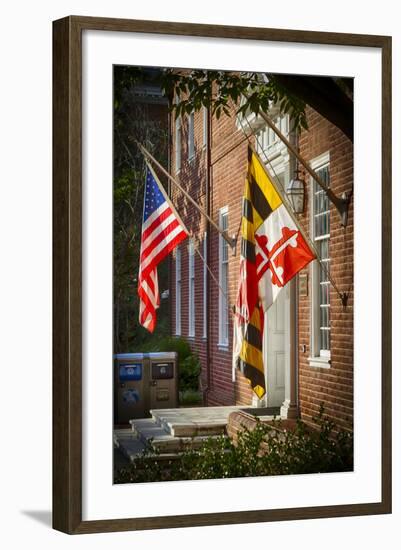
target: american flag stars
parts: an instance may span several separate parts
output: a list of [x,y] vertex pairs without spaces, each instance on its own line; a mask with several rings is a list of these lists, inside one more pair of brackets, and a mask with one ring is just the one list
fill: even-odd
[[156,311],[159,306],[160,300],[158,287],[157,266],[181,241],[187,237],[187,232],[178,219],[170,203],[161,190],[161,185],[149,166],[147,166],[141,245],[138,285],[138,293],[140,300],[139,322],[152,333],[156,324]]

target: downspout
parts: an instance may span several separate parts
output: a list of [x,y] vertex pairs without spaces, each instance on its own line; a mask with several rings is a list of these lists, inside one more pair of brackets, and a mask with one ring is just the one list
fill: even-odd
[[[286,407],[286,417],[289,419],[296,419],[299,415],[299,385],[298,381],[299,373],[299,351],[298,347],[299,337],[299,329],[298,322],[299,318],[298,309],[298,284],[299,278],[297,274],[289,284],[290,302],[289,329],[290,333],[289,337],[290,353],[289,361],[290,365],[289,387],[289,402]],[[298,130],[294,129],[290,132],[289,139],[294,148],[299,152],[299,134]],[[297,167],[297,161],[290,155],[290,180]]]
[[[210,313],[211,309],[210,282],[210,274],[208,269],[206,272],[206,307],[207,311],[206,320],[206,386],[203,390],[203,401],[204,405],[208,406],[208,397],[211,387],[211,371],[210,367],[211,345],[210,340],[211,332]],[[207,108],[206,125],[206,159],[205,182],[205,192],[206,212],[208,216],[210,216],[211,210],[210,191],[212,176],[211,153],[211,113],[209,108]],[[210,232],[210,223],[207,219],[206,224],[207,262],[210,266],[211,251]]]

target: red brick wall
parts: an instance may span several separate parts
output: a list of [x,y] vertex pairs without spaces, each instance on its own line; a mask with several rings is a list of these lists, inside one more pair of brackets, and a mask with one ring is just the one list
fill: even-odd
[[[241,130],[237,130],[234,116],[229,117],[224,116],[218,120],[212,119],[212,156],[211,207],[213,219],[217,221],[220,207],[228,206],[228,232],[230,236],[237,235],[241,218],[243,188],[247,169],[247,142],[243,140],[243,134]],[[232,330],[229,331],[229,344],[228,349],[223,351],[218,349],[218,316],[219,290],[216,285],[211,283],[211,354],[212,382],[209,397],[210,404],[222,404],[221,399],[222,394],[225,404],[250,404],[252,397],[251,391],[248,383],[240,373],[236,372],[236,382],[232,383]],[[231,305],[235,302],[237,290],[237,276],[239,269],[240,247],[239,239],[234,253],[229,252],[230,256],[228,282],[229,280],[229,300]],[[218,273],[219,237],[214,230],[211,234],[212,251],[211,258],[211,265],[216,267],[214,272]],[[232,316],[230,316],[230,328],[232,325]]]
[[[334,288],[330,285],[331,343],[331,363],[330,368],[311,367],[308,360],[311,353],[310,346],[311,267],[305,270],[308,274],[308,297],[299,298],[299,400],[301,416],[306,420],[310,420],[318,411],[320,402],[324,402],[326,413],[339,425],[351,428],[353,419],[353,204],[351,200],[347,228],[342,227],[339,216],[334,206],[330,205],[330,236],[329,249],[332,277],[341,292],[349,292],[348,304],[344,310],[340,299]],[[350,142],[341,131],[310,109],[308,109],[309,132],[302,132],[300,140],[300,152],[308,162],[328,151],[330,152],[330,186],[338,197],[344,192],[351,191],[353,183],[353,150]],[[302,220],[304,227],[310,228],[309,211],[309,200]]]
[[[205,196],[205,181],[206,152],[203,146],[203,134],[202,113],[196,113],[194,118],[195,148],[195,157],[190,161],[188,157],[188,117],[181,117],[181,169],[177,172],[175,153],[176,122],[171,117],[171,133],[172,145],[171,166],[172,173],[178,181],[191,195],[202,208],[206,209]],[[195,338],[189,338],[189,307],[188,303],[189,289],[189,266],[188,239],[180,245],[181,255],[181,335],[189,340],[191,347],[198,353],[204,370],[206,358],[206,346],[203,337],[203,268],[202,261],[196,253],[195,258]],[[202,240],[206,227],[205,220],[191,202],[172,184],[171,191],[171,196],[190,233],[196,237],[195,244],[203,254]],[[176,332],[175,259],[171,263],[171,311],[172,319],[171,326],[173,336]]]

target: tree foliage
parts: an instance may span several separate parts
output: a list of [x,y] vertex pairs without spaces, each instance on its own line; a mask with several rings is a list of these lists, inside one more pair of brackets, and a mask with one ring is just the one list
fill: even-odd
[[[115,353],[131,351],[151,339],[150,333],[138,323],[139,305],[137,290],[137,276],[139,263],[145,173],[145,162],[133,139],[143,142],[151,152],[157,151],[157,156],[162,165],[167,163],[167,105],[156,117],[153,110],[155,106],[138,99],[135,93],[136,87],[150,78],[145,69],[137,67],[116,66],[114,70],[114,137],[113,210],[113,236],[114,348]],[[158,314],[157,337],[163,336],[169,333],[168,316],[168,304],[162,299]],[[168,271],[166,261],[158,270],[160,291],[168,288]]]
[[231,107],[235,105],[237,114],[253,113],[257,115],[262,110],[267,112],[273,104],[280,112],[290,116],[294,129],[307,129],[306,105],[308,105],[337,127],[352,141],[353,137],[353,80],[348,78],[245,72],[232,72],[220,71],[167,69],[163,72],[162,85],[165,93],[169,98],[176,116],[199,110],[202,106],[211,108],[217,119],[223,114],[231,114]]
[[277,105],[281,114],[289,114],[293,122],[295,128],[307,128],[307,123],[305,110],[306,102],[282,86],[276,76],[265,73],[253,73],[197,70],[189,71],[178,71],[169,69],[163,72],[162,83],[164,92],[170,99],[176,117],[192,111],[197,111],[203,106],[211,109],[218,120],[222,114],[230,115],[232,105],[237,106],[236,113],[244,115],[249,112],[257,114],[262,110],[267,112],[271,104]]

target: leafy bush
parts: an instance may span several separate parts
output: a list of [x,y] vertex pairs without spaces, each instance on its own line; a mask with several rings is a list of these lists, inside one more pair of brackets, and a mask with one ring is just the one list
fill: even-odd
[[160,351],[162,352],[173,351],[177,352],[178,360],[179,388],[180,391],[192,390],[197,392],[199,385],[199,377],[201,369],[199,360],[196,354],[193,353],[189,344],[184,338],[166,337],[155,342],[152,342],[147,345],[142,347],[141,351],[151,352],[154,351]]
[[141,347],[141,351],[148,352],[166,352],[173,351],[177,352],[178,358],[179,363],[192,353],[189,343],[183,338],[177,338],[168,336],[163,338],[152,341]]
[[117,483],[196,479],[212,479],[257,476],[280,475],[353,471],[353,441],[352,434],[343,430],[335,431],[335,424],[325,417],[323,408],[314,420],[319,429],[311,430],[300,420],[293,431],[282,430],[278,421],[269,426],[258,421],[254,430],[245,430],[239,433],[236,446],[226,437],[209,438],[201,449],[183,452],[174,460],[162,460],[148,451],[138,458],[135,464],[118,472],[116,479]]
[[191,354],[181,361],[179,367],[179,387],[180,391],[191,390],[198,390],[199,386],[199,377],[201,370],[200,363],[198,358],[195,354]]
[[200,390],[187,389],[179,392],[179,396],[180,406],[202,406],[203,402],[203,396]]

